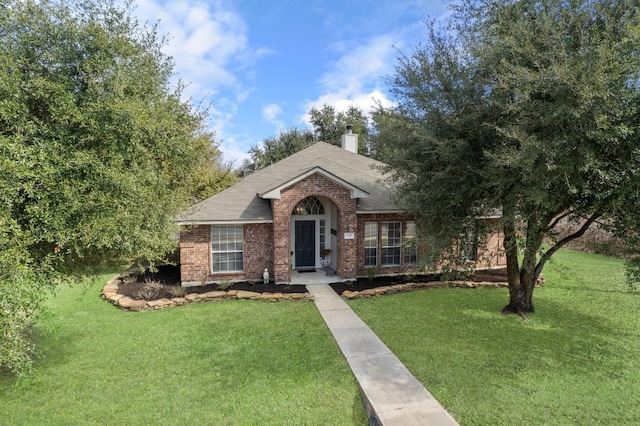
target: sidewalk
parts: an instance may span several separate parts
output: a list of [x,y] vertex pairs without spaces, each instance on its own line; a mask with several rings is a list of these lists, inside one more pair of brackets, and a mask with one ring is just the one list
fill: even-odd
[[417,425],[454,425],[458,424],[373,332],[327,284],[307,285],[308,291],[312,294],[316,305],[347,361],[360,387],[370,425],[400,426]]

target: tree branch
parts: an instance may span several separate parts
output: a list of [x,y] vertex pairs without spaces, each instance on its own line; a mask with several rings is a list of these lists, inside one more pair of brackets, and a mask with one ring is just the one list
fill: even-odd
[[573,213],[573,210],[568,209],[570,210],[566,210],[563,212],[562,210],[553,216],[553,221],[547,226],[547,230],[551,230],[551,229],[555,228],[562,219],[567,217],[568,216]]
[[592,214],[582,226],[579,230],[565,237],[559,241],[553,246],[543,254],[535,268],[535,275],[537,279],[544,266],[546,262],[550,259],[552,255],[556,252],[563,246],[569,242],[577,238],[581,237],[592,224],[600,217],[601,213],[600,211],[597,211]]

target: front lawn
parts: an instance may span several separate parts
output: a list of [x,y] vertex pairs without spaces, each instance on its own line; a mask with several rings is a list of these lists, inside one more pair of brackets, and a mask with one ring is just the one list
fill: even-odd
[[524,322],[517,316],[501,316],[499,311],[508,301],[507,289],[438,289],[349,301],[352,307],[455,418],[463,425],[555,425],[598,424],[607,425],[640,424],[640,293],[631,294],[627,290],[622,262],[613,258],[562,250],[544,272],[547,284],[535,290],[534,297],[537,312]]
[[7,378],[0,378],[0,423],[28,425],[132,425],[136,424],[283,425],[362,425],[367,423],[357,385],[337,346],[312,302],[272,302],[234,301],[198,304],[152,312],[125,312],[99,299],[100,288],[110,276],[105,275],[92,286],[64,288],[51,300],[49,317],[41,324],[42,334],[38,343],[42,355],[32,376],[20,382]]

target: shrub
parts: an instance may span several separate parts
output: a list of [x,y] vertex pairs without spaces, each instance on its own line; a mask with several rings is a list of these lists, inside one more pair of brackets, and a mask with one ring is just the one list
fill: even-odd
[[136,293],[136,298],[143,300],[153,300],[158,298],[162,294],[166,287],[163,283],[153,280],[147,279],[142,285],[140,289]]
[[182,296],[186,295],[186,289],[180,286],[172,285],[170,286],[166,286],[166,288],[173,298],[174,297],[182,297]]

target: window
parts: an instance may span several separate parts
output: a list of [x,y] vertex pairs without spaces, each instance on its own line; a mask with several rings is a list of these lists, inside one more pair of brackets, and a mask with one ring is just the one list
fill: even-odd
[[366,222],[364,229],[364,263],[365,267],[377,266],[377,257],[378,235],[378,229],[377,222]]
[[404,264],[416,264],[417,260],[416,231],[415,222],[411,221],[407,221],[406,225],[404,241]]
[[382,222],[381,227],[381,245],[382,251],[381,262],[383,266],[387,266],[400,265],[401,251],[401,222]]
[[460,238],[459,247],[459,255],[460,261],[465,262],[475,262],[477,259],[477,234],[475,226],[470,226],[466,233],[462,234]]
[[212,272],[236,272],[243,271],[243,225],[225,225],[223,226],[211,226],[211,233],[212,255]]
[[321,254],[322,252],[326,247],[327,246],[326,241],[326,221],[322,218],[319,222],[319,228],[320,246],[320,250]]
[[293,212],[294,215],[321,215],[325,214],[325,210],[323,204],[317,197],[311,196],[302,200],[294,207]]

